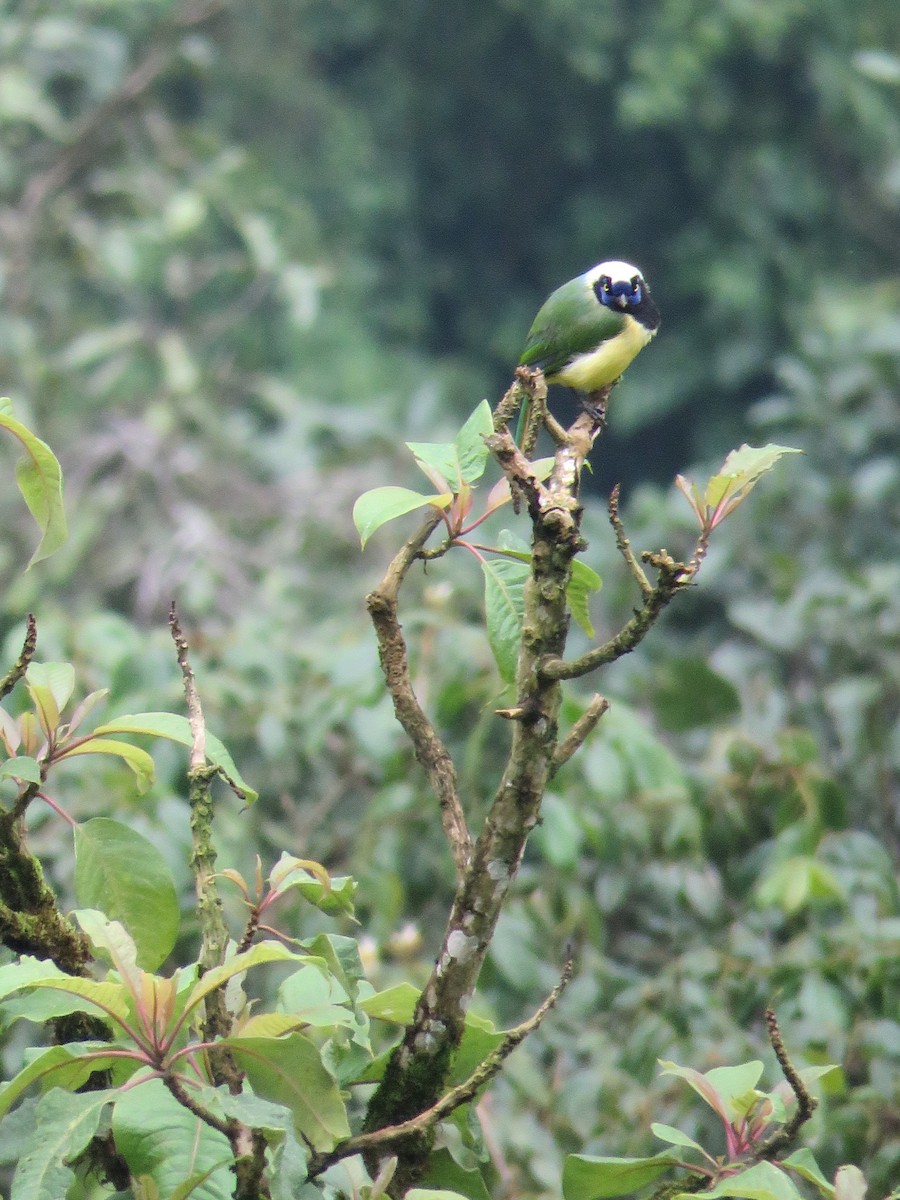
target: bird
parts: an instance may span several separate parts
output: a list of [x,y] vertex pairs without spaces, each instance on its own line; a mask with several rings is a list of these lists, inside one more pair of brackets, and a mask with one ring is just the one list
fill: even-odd
[[[519,365],[541,369],[548,383],[565,385],[580,393],[595,392],[616,382],[634,358],[654,336],[660,326],[660,316],[640,268],[624,261],[611,260],[600,263],[556,289],[541,306],[531,325]],[[516,441],[520,446],[528,418],[529,405],[526,401],[520,413]]]

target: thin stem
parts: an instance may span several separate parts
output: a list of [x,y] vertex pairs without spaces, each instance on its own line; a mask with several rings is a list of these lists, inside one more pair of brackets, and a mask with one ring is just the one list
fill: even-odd
[[8,672],[0,680],[0,700],[10,693],[16,684],[24,675],[33,657],[36,648],[37,638],[37,628],[35,614],[29,613],[26,620],[26,631],[22,649],[16,661]]
[[658,554],[644,554],[644,558],[660,572],[658,584],[646,595],[642,606],[612,639],[590,650],[576,660],[565,661],[561,658],[547,658],[540,666],[541,673],[548,679],[557,681],[580,677],[614,661],[635,649],[656,622],[662,611],[677,592],[692,582],[686,565],[673,559],[663,551]]
[[601,718],[609,709],[609,701],[595,693],[584,713],[578,718],[565,738],[556,748],[551,765],[551,774],[555,775],[560,768],[576,753],[596,726]]
[[766,1008],[765,1017],[769,1039],[785,1079],[791,1088],[797,1100],[797,1110],[789,1122],[757,1146],[752,1160],[774,1159],[776,1155],[793,1144],[802,1125],[809,1120],[817,1106],[818,1102],[809,1092],[789,1057],[782,1037],[774,1009]]
[[78,827],[78,822],[44,791],[40,790],[35,792],[35,798],[43,800],[59,816],[73,828]]
[[609,519],[615,535],[616,545],[623,557],[642,594],[646,599],[653,591],[653,587],[636,558],[631,548],[630,542],[625,532],[619,512],[620,485],[616,484],[611,492],[608,503],[608,511]]

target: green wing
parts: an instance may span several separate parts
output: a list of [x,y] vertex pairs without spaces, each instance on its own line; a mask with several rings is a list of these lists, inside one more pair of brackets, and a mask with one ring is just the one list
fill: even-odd
[[569,281],[553,292],[538,312],[530,329],[520,361],[521,365],[540,367],[548,377],[561,370],[574,356],[586,353],[617,334],[623,328],[625,317],[600,304],[583,276]]

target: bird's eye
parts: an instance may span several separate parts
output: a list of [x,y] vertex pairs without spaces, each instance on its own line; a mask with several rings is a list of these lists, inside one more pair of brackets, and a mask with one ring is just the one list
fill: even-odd
[[631,282],[631,286],[632,294],[637,294],[640,290],[640,276],[633,276]]
[[602,276],[600,282],[602,289],[606,294],[610,294],[612,289],[612,281],[610,276]]

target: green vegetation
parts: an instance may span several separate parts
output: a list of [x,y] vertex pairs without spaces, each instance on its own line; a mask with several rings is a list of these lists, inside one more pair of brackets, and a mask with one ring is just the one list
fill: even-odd
[[[707,479],[738,444],[798,447],[713,534],[697,585],[681,589],[649,638],[603,670],[604,712],[585,679],[566,682],[555,717],[564,736],[586,718],[597,726],[554,774],[492,939],[447,1085],[462,1085],[481,1062],[503,1063],[482,1101],[440,1124],[432,1186],[475,1195],[599,1197],[622,1180],[609,1161],[733,1155],[732,1132],[764,1104],[756,1077],[707,1113],[683,1080],[764,1060],[766,1089],[780,1081],[764,1013],[774,1008],[791,1057],[818,1096],[791,1182],[804,1196],[826,1195],[842,1164],[861,1169],[876,1200],[900,1180],[898,685],[900,297],[900,18],[892,0],[606,6],[577,0],[230,4],[225,0],[29,0],[0,14],[0,390],[13,398],[0,424],[29,462],[2,490],[2,670],[19,661],[2,717],[4,866],[22,903],[17,927],[4,912],[4,1078],[53,1066],[72,1091],[47,1091],[39,1120],[70,1134],[27,1164],[56,1196],[137,1195],[107,1157],[108,1187],[77,1156],[112,1135],[132,1174],[153,1177],[161,1194],[223,1195],[237,1127],[259,1129],[286,1196],[298,1194],[309,1160],[362,1126],[367,1094],[349,1081],[377,1079],[439,951],[458,873],[425,772],[394,716],[362,601],[419,522],[425,492],[444,496],[450,528],[471,549],[407,571],[401,615],[415,690],[454,762],[468,828],[477,834],[506,762],[520,614],[531,565],[526,496],[516,516],[494,460],[460,427],[487,394],[470,434],[507,389],[532,314],[552,287],[611,253],[641,264],[663,314],[662,330],[614,393],[579,529],[589,545],[557,603],[571,612],[570,660],[614,639],[644,598],[616,537],[689,565],[699,530],[673,478]],[[134,1068],[165,1072],[188,1059],[224,1012],[190,966],[216,968],[216,926],[242,945],[254,1006],[201,1098],[217,1119],[189,1170],[152,1132],[197,1122],[161,1080],[113,1094]],[[199,754],[167,621],[175,597],[210,732]],[[578,953],[572,983],[515,1054],[506,1040],[555,990],[570,941]],[[37,1103],[33,1091],[0,1127],[0,1155],[16,1164]],[[361,1168],[333,1165],[325,1190],[369,1187]],[[215,895],[199,894],[191,863],[216,854]],[[282,1055],[306,1090],[280,1091],[267,1069]],[[68,542],[52,454],[65,471]],[[100,988],[107,1018],[76,1000]],[[228,1092],[242,1070],[257,1094]],[[26,957],[52,945],[55,969]],[[700,517],[723,497],[697,492]],[[27,1172],[12,1195],[40,1194]],[[856,1196],[845,1171],[836,1200]],[[391,512],[370,498],[391,487]],[[640,1186],[667,1182],[651,1165]]]

